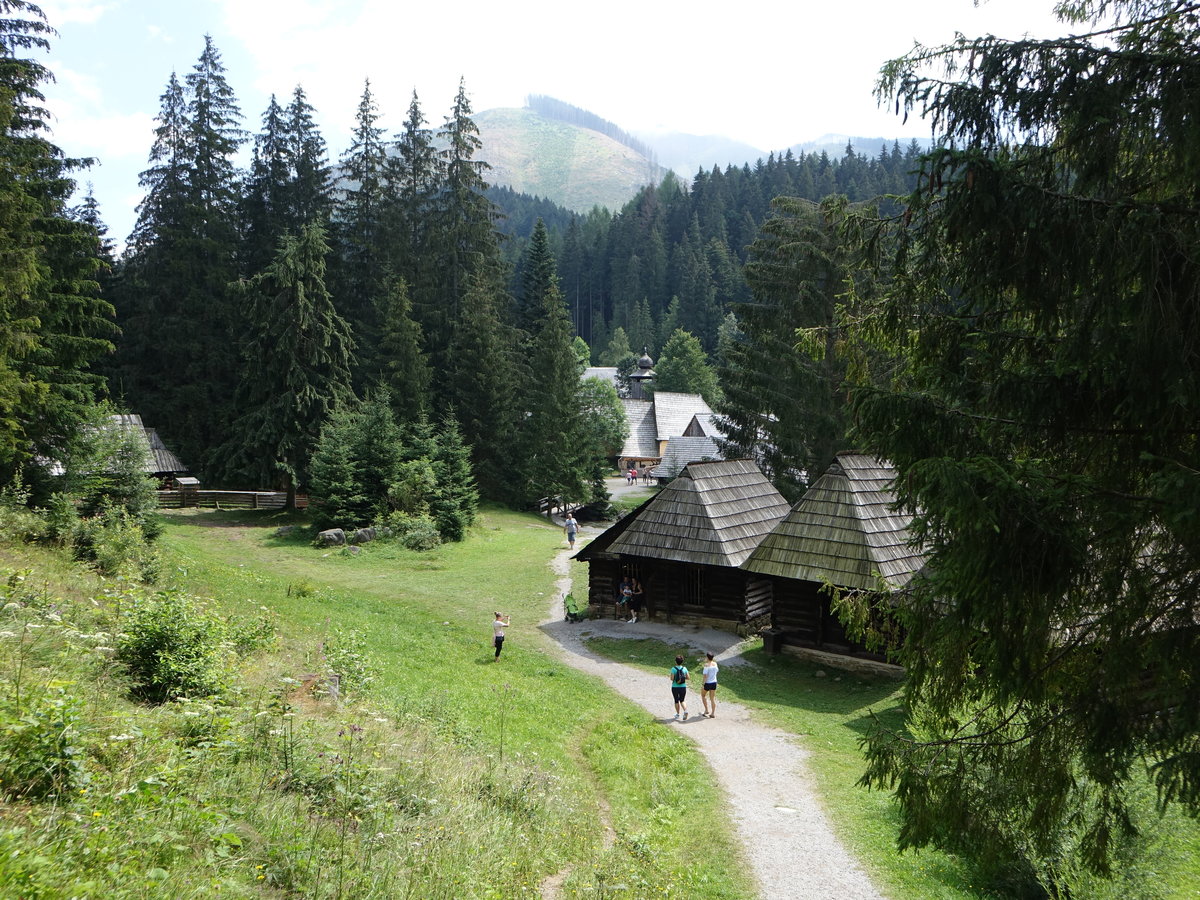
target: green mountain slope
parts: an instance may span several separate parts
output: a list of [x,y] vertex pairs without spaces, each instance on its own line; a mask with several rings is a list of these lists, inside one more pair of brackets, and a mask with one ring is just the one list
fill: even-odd
[[548,199],[575,211],[586,212],[597,204],[616,211],[633,197],[642,186],[660,181],[667,171],[636,151],[596,131],[544,117],[528,109],[501,108],[483,111],[473,116],[484,145],[478,157],[493,167],[487,176],[489,182]]

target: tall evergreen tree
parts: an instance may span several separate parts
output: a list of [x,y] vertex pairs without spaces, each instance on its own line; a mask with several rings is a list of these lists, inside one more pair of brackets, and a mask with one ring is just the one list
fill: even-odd
[[402,133],[397,138],[395,156],[391,159],[392,211],[392,231],[397,245],[394,251],[394,274],[404,278],[415,296],[426,297],[435,281],[429,260],[430,225],[436,198],[442,184],[442,164],[416,94],[414,90]]
[[430,387],[432,375],[423,349],[424,341],[420,326],[412,317],[407,284],[399,278],[385,296],[379,343],[379,382],[388,389],[397,419],[402,423],[408,423],[428,413]]
[[98,296],[96,275],[101,265],[99,235],[92,226],[73,217],[66,204],[76,184],[69,176],[83,161],[66,159],[46,138],[47,118],[40,87],[51,75],[29,52],[47,50],[53,32],[38,7],[18,0],[0,0],[0,247],[0,441],[0,480],[13,479],[34,453],[55,456],[75,430],[104,385],[90,370],[93,364],[112,348],[112,308]]
[[377,332],[377,315],[388,278],[388,234],[386,224],[389,162],[382,129],[378,124],[380,114],[367,80],[357,110],[351,145],[341,160],[345,177],[336,219],[335,232],[337,238],[339,262],[334,280],[339,307],[355,327],[360,339],[359,358],[365,363],[369,376],[375,373],[375,343]]
[[[837,232],[845,213],[841,201],[829,201],[820,207],[807,200],[778,197],[774,203],[777,216],[765,223],[753,247],[747,275],[753,289],[753,300],[734,306],[739,329],[735,339],[723,346],[720,376],[725,398],[716,408],[722,419],[727,455],[754,456],[777,488],[790,500],[797,500],[809,482],[823,472],[838,450],[844,449],[848,421],[845,361],[834,352],[839,336],[834,324],[839,295],[847,289],[855,256]],[[796,348],[799,329],[811,329],[813,335],[799,352]]]
[[303,224],[319,223],[326,224],[332,208],[332,193],[331,174],[326,143],[314,119],[315,110],[309,102],[302,86],[297,85],[293,92],[292,99],[286,111],[286,136],[290,166],[287,196],[287,205],[291,227],[297,228]]
[[478,129],[471,117],[471,107],[464,84],[460,83],[453,107],[437,137],[444,146],[440,152],[443,165],[444,183],[436,199],[432,220],[435,231],[429,243],[430,258],[436,266],[437,280],[431,293],[414,298],[415,311],[429,341],[429,352],[435,368],[444,367],[452,330],[460,323],[462,301],[472,276],[498,264],[498,247],[494,224],[498,214],[487,194],[486,163],[475,158],[481,146]]
[[474,471],[482,494],[490,499],[515,500],[512,471],[522,465],[517,435],[518,404],[514,395],[515,389],[529,373],[518,374],[517,333],[501,318],[501,309],[507,309],[509,301],[496,280],[489,280],[487,272],[474,276],[464,297],[461,324],[453,333],[446,367],[436,372],[443,385],[446,405],[454,410],[461,427],[464,442],[471,447]]
[[170,436],[189,465],[203,472],[209,466],[211,450],[226,441],[236,380],[236,339],[242,321],[229,287],[234,279],[238,246],[236,153],[245,138],[239,126],[241,116],[216,47],[206,35],[204,51],[181,87],[173,74],[164,93],[148,169],[140,179],[146,193],[133,234],[121,298],[124,332],[121,371],[130,375],[123,386],[126,399]]
[[324,283],[326,258],[329,251],[321,225],[302,226],[297,235],[284,237],[274,262],[262,273],[240,284],[239,292],[248,304],[249,337],[244,348],[238,397],[240,414],[234,424],[234,436],[222,449],[230,477],[249,478],[253,484],[281,484],[288,492],[288,505],[293,507],[296,487],[306,482],[315,436],[333,408],[349,399],[353,341],[347,324],[337,313]]
[[524,381],[521,393],[521,409],[526,413],[520,432],[521,464],[514,474],[521,491],[520,499],[528,504],[544,497],[561,497],[569,501],[585,502],[590,498],[591,449],[584,440],[579,402],[580,375],[573,350],[569,319],[551,262],[547,280],[538,299],[542,312],[529,344],[533,376]]
[[940,845],[1019,870],[1057,896],[1071,891],[1057,877],[1080,862],[1106,873],[1136,820],[1129,796],[1146,776],[1154,781],[1160,805],[1200,815],[1200,628],[1198,510],[1200,506],[1200,207],[1196,73],[1200,71],[1195,4],[1119,2],[1063,4],[1062,16],[1114,15],[1092,34],[1045,40],[961,39],[948,47],[921,49],[884,67],[882,89],[904,109],[917,108],[934,122],[941,140],[923,159],[919,186],[890,230],[897,242],[895,286],[864,322],[906,358],[891,389],[862,388],[854,398],[858,440],[896,463],[899,499],[916,514],[914,534],[928,549],[927,567],[896,609],[909,631],[902,654],[910,726],[902,736],[878,731],[869,742],[867,783],[898,789],[904,846]]

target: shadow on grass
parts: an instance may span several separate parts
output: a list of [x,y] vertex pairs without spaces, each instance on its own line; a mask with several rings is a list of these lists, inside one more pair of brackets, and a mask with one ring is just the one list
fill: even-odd
[[[901,685],[895,678],[840,671],[828,666],[786,656],[768,655],[760,647],[747,650],[740,655],[748,665],[725,663],[723,669],[727,683],[735,683],[736,700],[759,706],[785,706],[819,714],[847,717],[859,711],[887,702]],[[652,638],[630,639],[606,637],[586,639],[587,648],[614,661],[661,667],[663,659],[670,659],[677,652],[675,646]],[[898,704],[893,703],[877,714],[899,721]],[[850,721],[869,727],[870,717],[863,715]]]

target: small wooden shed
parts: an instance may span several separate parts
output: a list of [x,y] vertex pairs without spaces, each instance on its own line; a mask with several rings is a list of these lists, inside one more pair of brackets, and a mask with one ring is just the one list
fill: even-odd
[[766,624],[770,612],[765,580],[752,576],[738,567],[788,511],[788,504],[751,460],[690,462],[668,486],[590,543],[574,557],[589,563],[589,602],[607,616],[616,613],[616,591],[622,576],[627,573],[640,580],[645,591],[644,618],[737,629]]
[[782,632],[782,643],[848,654],[881,658],[850,639],[831,609],[831,599],[825,585],[880,594],[880,610],[886,610],[888,594],[904,587],[924,564],[923,554],[909,545],[910,516],[897,509],[891,485],[897,474],[889,464],[863,453],[838,453],[834,462],[741,565],[744,570],[770,582],[773,628]]

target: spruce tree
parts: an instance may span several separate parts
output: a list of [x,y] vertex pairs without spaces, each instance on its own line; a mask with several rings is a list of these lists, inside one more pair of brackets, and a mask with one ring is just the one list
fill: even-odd
[[221,448],[228,475],[256,485],[278,484],[288,491],[288,506],[294,506],[296,486],[306,483],[315,436],[332,410],[351,397],[350,382],[353,343],[347,323],[337,313],[324,283],[327,246],[321,225],[302,226],[297,236],[285,236],[273,263],[265,271],[238,285],[238,292],[247,306],[248,338],[244,347],[238,395],[239,415],[233,425],[233,437]]
[[112,346],[112,308],[100,298],[96,276],[101,266],[99,235],[93,226],[74,217],[66,204],[76,184],[70,176],[83,162],[64,158],[61,150],[47,140],[48,114],[42,107],[41,85],[51,77],[47,69],[28,53],[47,50],[53,32],[38,7],[18,0],[0,0],[0,247],[0,441],[0,480],[11,480],[35,454],[56,458],[104,387],[91,368]]
[[462,541],[467,530],[475,521],[479,499],[470,462],[471,449],[463,442],[461,432],[454,417],[451,413],[443,421],[437,433],[433,464],[436,482],[430,504],[430,511],[437,525],[439,533],[444,541]]
[[867,784],[898,791],[903,846],[939,845],[1023,872],[1056,896],[1072,890],[1057,878],[1080,862],[1107,873],[1135,822],[1130,798],[1144,777],[1153,780],[1159,804],[1200,815],[1200,693],[1197,511],[1200,507],[1200,318],[1200,170],[1195,99],[1200,60],[1194,5],[1122,1],[1066,4],[1059,9],[1076,23],[1107,12],[1116,17],[1092,34],[1045,40],[961,39],[946,47],[921,49],[884,67],[881,89],[901,107],[925,113],[939,136],[900,218],[871,226],[896,242],[894,287],[861,321],[866,339],[903,353],[904,365],[888,390],[865,385],[854,396],[857,441],[896,463],[898,498],[916,516],[912,533],[927,549],[927,568],[895,608],[908,632],[903,651],[909,726],[902,735],[878,730],[869,742]]
[[339,308],[354,325],[360,340],[358,357],[366,367],[366,372],[358,373],[358,382],[367,381],[376,374],[375,345],[377,337],[377,317],[389,275],[387,216],[389,166],[383,130],[378,123],[380,115],[367,80],[357,109],[351,145],[342,159],[344,178],[334,228],[338,250],[338,263],[333,281]]
[[519,373],[517,333],[501,319],[500,310],[507,307],[508,299],[495,280],[488,280],[485,274],[474,277],[464,297],[462,322],[454,332],[448,353],[448,363],[438,376],[443,384],[446,406],[454,410],[460,425],[464,442],[471,448],[474,471],[482,494],[490,499],[515,501],[513,470],[524,465],[518,440],[517,421],[522,415],[515,394],[520,384],[532,375]]
[[[722,418],[726,455],[754,456],[773,483],[790,500],[797,500],[808,484],[825,470],[836,452],[844,448],[849,420],[844,360],[834,352],[840,336],[834,322],[840,295],[847,289],[856,258],[837,230],[845,217],[844,203],[835,199],[820,205],[796,198],[778,198],[772,203],[777,215],[764,224],[752,248],[746,276],[753,290],[753,300],[735,305],[738,333],[722,347],[723,362],[719,374],[726,398],[715,407]],[[797,349],[801,329],[811,330],[812,336]]]
[[435,200],[431,221],[434,230],[429,245],[430,261],[435,266],[436,280],[429,292],[415,298],[415,313],[423,328],[428,342],[430,356],[435,368],[444,367],[452,331],[461,323],[461,306],[472,277],[498,265],[498,245],[494,225],[498,214],[487,194],[486,163],[475,158],[481,146],[478,129],[471,117],[471,107],[464,84],[460,83],[452,110],[438,134],[444,182]]
[[121,370],[126,376],[123,388],[128,401],[172,439],[189,466],[202,473],[213,470],[211,451],[228,439],[236,381],[236,337],[243,323],[231,292],[238,249],[237,176],[233,159],[245,138],[239,126],[241,115],[216,47],[206,35],[204,51],[182,87],[173,74],[164,93],[148,169],[140,177],[146,193],[131,240],[120,299],[123,330]]
[[389,391],[393,410],[399,422],[408,423],[427,413],[432,375],[423,349],[424,341],[420,326],[411,316],[411,305],[406,282],[401,279],[396,281],[385,296],[378,349],[379,381]]

